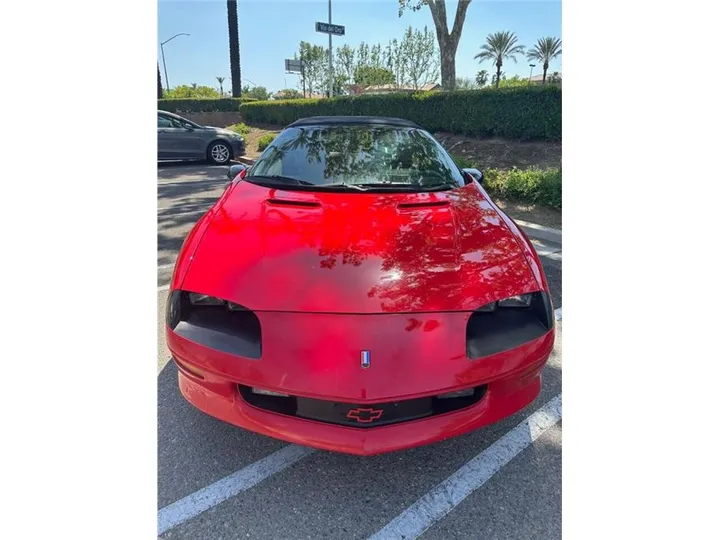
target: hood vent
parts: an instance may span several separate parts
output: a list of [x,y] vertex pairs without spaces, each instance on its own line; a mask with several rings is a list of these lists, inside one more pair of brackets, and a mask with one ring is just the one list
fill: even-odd
[[321,204],[316,201],[295,200],[289,199],[285,199],[271,198],[267,199],[267,203],[276,206],[282,206],[302,208],[320,208]]
[[403,210],[408,209],[431,208],[442,207],[446,207],[450,204],[446,201],[428,201],[426,202],[402,203],[398,204],[398,209]]

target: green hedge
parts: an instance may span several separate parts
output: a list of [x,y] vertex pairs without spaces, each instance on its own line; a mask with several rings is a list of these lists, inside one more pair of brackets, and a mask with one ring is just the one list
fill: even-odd
[[195,112],[235,112],[239,111],[240,105],[244,103],[254,102],[258,100],[254,98],[198,98],[196,99],[162,99],[158,100],[158,110],[176,113]]
[[264,151],[272,142],[275,138],[275,134],[267,133],[258,139],[258,143],[257,147],[258,151]]
[[484,186],[490,195],[499,199],[514,200],[531,203],[538,203],[558,209],[562,208],[562,175],[560,169],[537,169],[533,168],[522,170],[518,169],[506,170],[487,170],[483,171],[485,179]]
[[350,96],[327,99],[297,99],[278,101],[261,101],[241,104],[240,111],[244,120],[249,122],[286,125],[300,118],[327,115],[362,115],[400,117],[416,122],[430,131],[444,131],[482,137],[496,136],[524,140],[561,140],[561,89],[554,86],[533,86],[515,88],[405,94]]

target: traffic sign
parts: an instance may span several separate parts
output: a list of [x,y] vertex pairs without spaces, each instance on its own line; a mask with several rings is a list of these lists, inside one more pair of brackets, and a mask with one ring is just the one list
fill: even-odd
[[318,32],[335,35],[344,36],[345,34],[345,28],[343,25],[339,25],[328,23],[320,22],[316,22],[316,32]]
[[300,60],[292,59],[285,59],[285,71],[289,73],[302,73],[302,64]]

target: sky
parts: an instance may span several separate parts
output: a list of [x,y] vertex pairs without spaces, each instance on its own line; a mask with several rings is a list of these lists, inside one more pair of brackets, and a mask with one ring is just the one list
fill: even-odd
[[[264,86],[272,92],[285,88],[299,88],[299,76],[285,73],[284,60],[293,56],[301,40],[328,47],[328,36],[315,32],[315,21],[328,22],[328,0],[238,0],[241,64],[243,85]],[[216,76],[225,76],[224,90],[230,89],[229,51],[226,2],[222,0],[158,0],[158,60],[163,70],[159,43],[182,31],[191,35],[174,38],[164,46],[170,87],[192,83],[217,87]],[[539,38],[549,36],[561,38],[561,1],[475,0],[469,6],[456,56],[456,76],[473,78],[481,68],[492,74],[495,70],[489,61],[482,64],[473,59],[490,32],[507,30],[515,32],[521,44],[531,47]],[[333,36],[333,49],[344,44],[355,47],[361,42],[386,44],[392,38],[400,39],[406,27],[421,28],[426,25],[435,32],[429,7],[424,7],[418,12],[407,11],[398,18],[398,0],[332,0],[332,23],[346,26],[345,37]],[[511,61],[503,66],[507,76],[528,77],[531,69],[526,58],[518,56],[516,64]],[[449,0],[447,4],[448,28],[452,25],[458,2]],[[550,63],[549,73],[562,70],[560,57]],[[537,66],[533,72],[535,76],[541,67]]]

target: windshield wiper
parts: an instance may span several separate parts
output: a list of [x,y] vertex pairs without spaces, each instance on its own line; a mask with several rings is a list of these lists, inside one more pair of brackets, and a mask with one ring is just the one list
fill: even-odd
[[279,175],[254,175],[250,176],[247,176],[243,179],[250,181],[253,179],[264,180],[269,180],[274,183],[290,183],[298,185],[309,186],[314,186],[313,182],[310,182],[291,177]]
[[367,188],[363,187],[359,184],[351,184],[343,182],[341,183],[333,183],[317,186],[324,188],[345,188],[352,189],[360,191],[367,191]]
[[354,185],[364,190],[390,190],[414,192],[428,192],[450,190],[459,187],[455,184],[450,183],[430,185],[423,185],[412,183],[390,182],[380,182],[376,183],[366,183],[356,184]]
[[422,190],[422,186],[418,186],[417,184],[398,182],[380,182],[376,183],[368,183],[354,184],[364,190],[372,190],[376,189],[383,190],[391,190],[412,191],[414,192]]
[[423,192],[424,191],[438,191],[451,190],[456,188],[459,187],[457,184],[449,183],[445,184],[444,184],[429,186],[424,186]]

